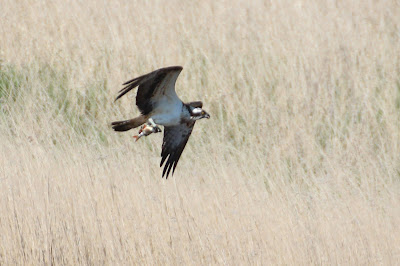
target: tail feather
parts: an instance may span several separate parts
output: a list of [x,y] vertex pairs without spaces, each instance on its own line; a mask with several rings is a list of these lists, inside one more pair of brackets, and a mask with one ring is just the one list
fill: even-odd
[[137,117],[129,120],[119,121],[112,122],[112,128],[116,131],[127,131],[134,128],[138,127],[145,123],[147,121],[147,117],[142,115],[142,116]]

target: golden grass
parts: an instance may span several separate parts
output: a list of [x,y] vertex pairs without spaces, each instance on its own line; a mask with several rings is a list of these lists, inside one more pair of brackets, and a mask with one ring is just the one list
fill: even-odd
[[[398,1],[197,1],[50,1],[6,1],[1,4],[0,37],[0,264],[165,264],[400,264],[400,6]],[[111,121],[136,116],[133,92],[119,102],[112,102],[123,81],[168,65],[182,65],[184,69],[177,83],[177,90],[183,101],[202,100],[213,119],[198,122],[174,176],[167,180],[162,179],[159,165],[162,134],[154,135],[135,143],[131,137],[135,132],[117,134],[108,127]]]

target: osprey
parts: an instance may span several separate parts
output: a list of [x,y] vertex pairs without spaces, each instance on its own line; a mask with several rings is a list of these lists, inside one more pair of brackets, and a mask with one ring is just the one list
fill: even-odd
[[162,147],[160,168],[166,161],[163,171],[162,178],[166,174],[167,179],[172,168],[172,175],[173,175],[178,162],[192,131],[196,121],[203,118],[210,118],[210,115],[202,109],[202,102],[198,101],[186,103],[182,102],[177,95],[175,89],[175,84],[178,76],[183,68],[180,66],[173,66],[162,68],[145,75],[135,78],[124,83],[124,88],[120,90],[118,95],[115,101],[120,98],[134,88],[138,86],[136,98],[136,104],[142,115],[129,120],[112,122],[112,128],[116,131],[126,131],[138,127],[147,122],[149,126],[157,128],[154,132],[162,131],[156,125],[164,125],[164,134]]

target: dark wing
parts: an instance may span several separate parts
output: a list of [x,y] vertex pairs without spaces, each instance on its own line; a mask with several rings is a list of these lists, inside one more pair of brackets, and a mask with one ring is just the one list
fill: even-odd
[[201,101],[193,101],[195,102],[190,102],[185,104],[195,108],[202,108],[203,104]]
[[149,114],[153,109],[154,103],[161,97],[168,97],[173,99],[177,101],[180,101],[175,91],[175,83],[177,78],[179,74],[183,68],[180,66],[173,66],[169,67],[163,68],[154,71],[148,74],[135,78],[124,83],[125,87],[119,91],[119,94],[116,99],[117,100],[134,88],[139,85],[136,98],[136,104],[143,115]]
[[188,123],[183,123],[176,126],[164,127],[164,135],[162,147],[162,154],[161,152],[162,159],[160,165],[161,168],[165,161],[166,161],[164,168],[162,176],[166,175],[167,179],[172,168],[172,175],[174,172],[176,167],[182,153],[194,127],[195,121]]

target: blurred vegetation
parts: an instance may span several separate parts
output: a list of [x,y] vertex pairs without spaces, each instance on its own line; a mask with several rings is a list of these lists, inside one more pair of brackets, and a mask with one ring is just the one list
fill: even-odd
[[[43,117],[37,116],[35,123],[43,126],[44,123],[51,125],[54,120],[68,125],[73,131],[79,139],[87,137],[94,137],[99,140],[104,144],[107,144],[107,139],[104,131],[108,128],[104,121],[105,106],[109,105],[112,100],[107,96],[107,81],[105,78],[101,79],[95,79],[84,86],[79,88],[74,87],[70,77],[67,72],[53,67],[48,64],[43,64],[19,68],[13,65],[6,65],[2,64],[0,68],[0,92],[1,114],[8,116],[11,110],[17,111],[15,108],[25,109],[25,112],[36,113],[40,108],[40,111],[48,114],[51,121],[41,121]],[[28,98],[31,103],[31,109],[25,106]],[[33,88],[31,82],[39,83]]]
[[24,77],[24,76],[21,72],[17,71],[15,67],[11,65],[8,65],[0,64],[0,101],[4,103],[6,101],[15,101],[20,91],[21,84],[26,77]]

